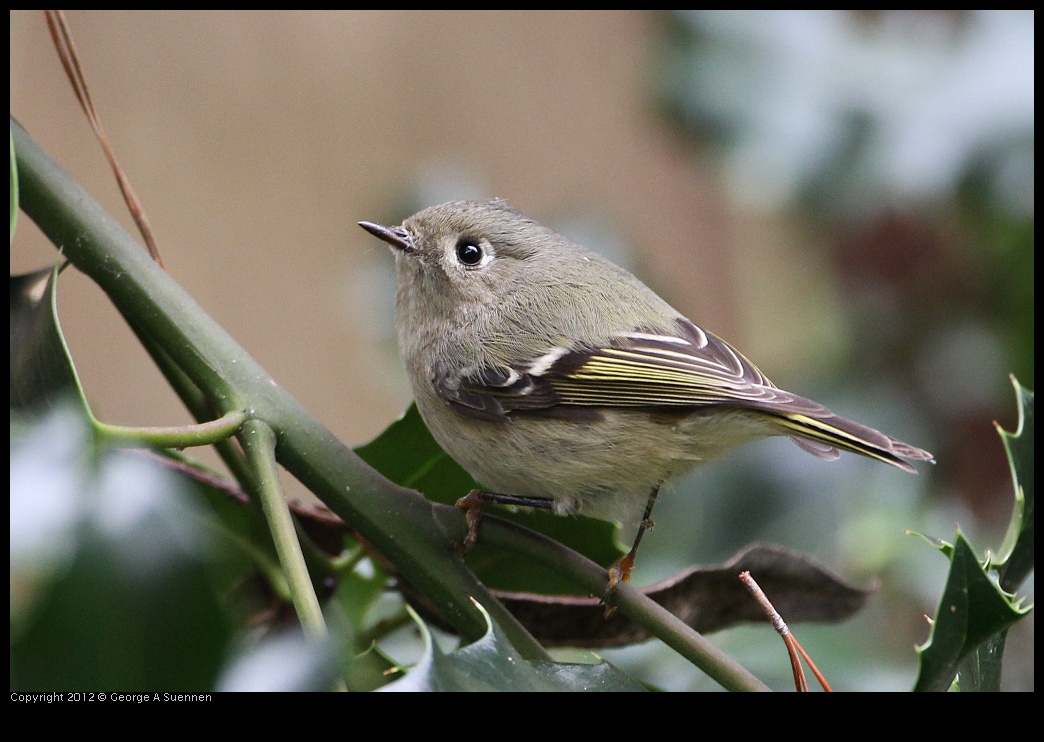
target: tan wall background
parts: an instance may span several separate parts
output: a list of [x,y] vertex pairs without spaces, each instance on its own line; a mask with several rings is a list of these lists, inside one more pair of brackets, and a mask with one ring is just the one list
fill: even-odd
[[[391,262],[386,250],[354,224],[361,219],[396,222],[409,215],[421,181],[439,198],[470,195],[501,196],[541,220],[553,223],[581,212],[617,241],[632,246],[641,274],[684,312],[734,341],[779,377],[796,358],[757,333],[760,311],[778,317],[779,306],[742,306],[736,272],[759,265],[769,274],[785,263],[791,235],[771,218],[740,219],[720,193],[713,164],[698,160],[649,109],[647,80],[652,71],[652,16],[638,12],[571,13],[459,12],[226,13],[74,11],[67,13],[101,119],[150,216],[171,274],[272,373],[347,442],[362,442],[380,431],[409,401],[392,349],[374,336],[373,291],[386,298],[392,287],[372,285]],[[12,13],[11,110],[30,133],[116,217],[129,226],[110,172],[66,82],[40,13]],[[119,319],[83,277],[62,282],[63,321],[97,410],[107,419],[135,425],[180,419],[183,413]],[[54,260],[54,248],[23,233],[12,252],[11,271],[28,270]],[[803,297],[790,295],[784,313],[799,317],[815,310]],[[797,265],[790,280],[806,281],[810,266]]]

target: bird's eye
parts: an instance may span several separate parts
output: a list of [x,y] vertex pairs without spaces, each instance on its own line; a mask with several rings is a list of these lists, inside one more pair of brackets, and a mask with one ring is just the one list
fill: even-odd
[[473,238],[463,237],[456,243],[456,255],[458,260],[465,266],[472,267],[480,264],[484,256],[484,249],[478,245],[478,241]]

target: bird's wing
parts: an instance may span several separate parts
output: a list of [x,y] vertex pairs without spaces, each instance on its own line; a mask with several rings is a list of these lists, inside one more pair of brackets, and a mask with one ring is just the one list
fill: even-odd
[[901,458],[931,460],[930,454],[860,424],[838,416],[819,403],[777,388],[762,372],[729,344],[680,317],[672,334],[638,329],[616,335],[601,347],[572,349],[554,348],[536,358],[523,359],[512,364],[480,369],[462,376],[436,378],[437,391],[463,414],[483,420],[504,421],[515,415],[533,415],[572,420],[596,420],[602,408],[692,408],[726,406],[765,412],[805,450],[822,458],[837,459],[839,447],[913,471]]
[[694,407],[725,404],[760,408],[795,404],[798,409],[808,405],[811,413],[820,406],[776,388],[756,367],[723,340],[705,332],[687,320],[678,319],[676,334],[667,334],[636,330],[615,335],[601,347],[554,348],[535,358],[522,359],[508,365],[478,369],[458,378],[446,377],[435,381],[443,397],[479,412],[501,416],[517,411],[545,410],[554,407]]

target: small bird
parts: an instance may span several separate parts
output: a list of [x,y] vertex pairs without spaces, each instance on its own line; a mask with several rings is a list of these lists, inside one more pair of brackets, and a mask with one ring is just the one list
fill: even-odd
[[734,347],[686,318],[629,272],[535,221],[500,200],[450,202],[422,210],[394,228],[364,221],[359,225],[391,246],[397,272],[396,317],[398,345],[420,414],[439,445],[482,486],[457,502],[468,511],[467,547],[474,543],[482,503],[548,508],[561,515],[577,513],[638,528],[632,549],[609,570],[609,591],[628,579],[661,484],[734,447],[766,436],[787,435],[804,450],[822,459],[837,459],[845,449],[915,473],[908,461],[933,461],[928,452],[836,415],[819,403],[778,388]]

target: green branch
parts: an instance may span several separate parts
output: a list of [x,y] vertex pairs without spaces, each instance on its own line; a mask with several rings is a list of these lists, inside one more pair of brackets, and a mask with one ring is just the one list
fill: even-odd
[[134,329],[162,347],[172,362],[223,412],[249,408],[252,417],[268,423],[276,437],[276,459],[291,473],[383,554],[414,587],[445,611],[446,617],[467,640],[476,640],[486,632],[486,621],[469,599],[475,596],[491,613],[527,659],[548,659],[545,651],[488,592],[453,551],[433,519],[430,505],[415,491],[393,485],[366,464],[322,425],[227,334],[106,212],[47,155],[17,123],[12,121],[12,134],[19,165],[21,208],[76,267],[96,282],[125,317],[133,317]]

